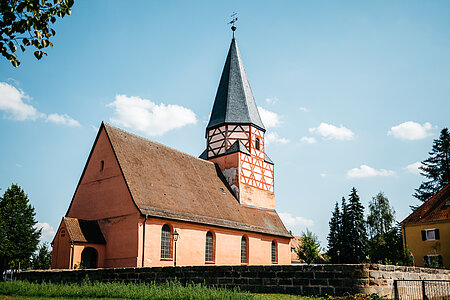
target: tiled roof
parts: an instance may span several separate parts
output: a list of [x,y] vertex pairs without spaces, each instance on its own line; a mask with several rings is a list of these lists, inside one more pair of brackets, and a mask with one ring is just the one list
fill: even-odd
[[244,67],[237,45],[236,41],[233,37],[229,50],[218,88],[207,130],[214,127],[224,124],[251,124],[265,131],[264,125],[261,119],[250,87]]
[[276,211],[256,208],[240,205],[238,201],[234,196],[220,170],[214,163],[200,159],[122,130],[107,124],[103,124],[107,133],[130,191],[132,198],[140,212],[152,216],[205,224],[282,236],[290,237]]
[[106,242],[97,221],[80,220],[76,218],[64,217],[63,220],[71,241],[78,242],[92,243],[101,244],[105,244]]
[[425,202],[399,224],[407,225],[405,224],[423,223],[437,221],[450,220],[450,184],[447,185]]

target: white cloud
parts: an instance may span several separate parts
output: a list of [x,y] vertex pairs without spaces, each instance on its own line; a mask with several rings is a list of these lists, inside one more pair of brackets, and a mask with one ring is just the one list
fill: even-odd
[[0,82],[0,110],[6,112],[9,117],[15,120],[22,121],[29,119],[30,120],[34,120],[42,115],[31,105],[24,102],[24,100],[28,100],[31,98],[23,92],[10,84],[4,82]]
[[42,228],[41,241],[46,242],[51,242],[55,234],[55,230],[54,229],[50,224],[43,222],[41,223],[36,223],[34,226],[39,229],[40,228]]
[[323,177],[327,177],[328,174],[325,172],[323,173],[321,173],[320,176]]
[[308,108],[304,107],[299,107],[300,110],[304,112],[310,112],[310,110]]
[[265,135],[265,142],[269,144],[276,143],[282,144],[286,144],[289,143],[289,140],[285,138],[279,137],[277,133],[275,132],[271,132]]
[[395,172],[391,170],[387,170],[383,169],[377,170],[369,166],[365,165],[362,165],[358,168],[354,168],[348,171],[347,173],[347,177],[350,178],[363,178],[367,177],[384,176],[391,176],[395,174]]
[[80,126],[80,123],[68,115],[66,114],[58,114],[54,113],[47,116],[46,114],[39,112],[36,108],[31,105],[24,102],[25,100],[29,101],[30,97],[21,90],[9,84],[4,82],[0,82],[0,111],[6,112],[8,117],[18,121],[31,120],[35,120],[39,118],[45,118],[47,122],[71,126]]
[[261,117],[262,121],[266,128],[276,127],[281,125],[281,123],[280,116],[276,113],[265,109],[261,107],[258,107],[259,113]]
[[326,139],[345,140],[350,140],[354,139],[354,134],[351,130],[347,128],[342,125],[339,126],[341,127],[337,127],[333,125],[325,123],[321,123],[318,127],[309,128],[309,132],[317,134],[321,136]]
[[47,116],[46,122],[51,122],[56,124],[60,124],[64,125],[77,127],[81,126],[79,122],[68,115],[66,114],[58,114],[54,113]]
[[160,136],[171,130],[191,124],[195,124],[197,120],[195,113],[189,109],[178,105],[166,104],[162,103],[158,105],[151,101],[143,98],[124,95],[116,95],[114,102],[107,105],[114,108],[114,116],[109,119],[113,123],[140,131],[150,136]]
[[274,104],[278,102],[278,98],[274,97],[270,98],[266,98],[265,101],[267,104]]
[[422,172],[419,168],[419,167],[424,166],[421,162],[417,162],[410,164],[404,168],[407,170],[407,171],[413,174],[420,174]]
[[309,137],[305,136],[301,138],[300,141],[304,143],[311,144],[312,144],[316,143],[316,139],[313,137]]
[[313,226],[314,224],[313,220],[307,219],[303,217],[300,217],[294,216],[290,213],[286,213],[280,212],[279,215],[285,225],[289,227],[300,226]]
[[387,134],[394,136],[394,138],[405,140],[416,140],[423,139],[433,134],[430,132],[433,128],[431,123],[427,122],[422,125],[418,123],[412,121],[408,121],[395,126],[394,126],[389,130]]

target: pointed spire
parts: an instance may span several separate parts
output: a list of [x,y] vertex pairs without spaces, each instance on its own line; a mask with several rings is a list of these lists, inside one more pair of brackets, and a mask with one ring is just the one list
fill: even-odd
[[244,67],[237,45],[235,38],[233,36],[220,81],[207,130],[222,124],[251,124],[265,131],[265,128],[262,122],[250,87]]

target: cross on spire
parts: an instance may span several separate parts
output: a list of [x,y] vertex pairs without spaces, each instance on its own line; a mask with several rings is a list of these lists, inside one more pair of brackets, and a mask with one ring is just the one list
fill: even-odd
[[237,13],[236,12],[232,12],[234,13],[231,15],[232,20],[227,24],[231,24],[232,26],[231,28],[233,32],[233,39],[234,37],[234,33],[236,29],[235,23],[238,21]]

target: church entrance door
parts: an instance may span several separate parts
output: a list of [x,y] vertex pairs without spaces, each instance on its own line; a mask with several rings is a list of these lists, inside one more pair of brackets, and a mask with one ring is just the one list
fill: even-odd
[[98,253],[97,252],[94,248],[90,247],[86,247],[82,252],[81,257],[81,267],[85,269],[97,268],[98,266],[97,261],[98,257]]

